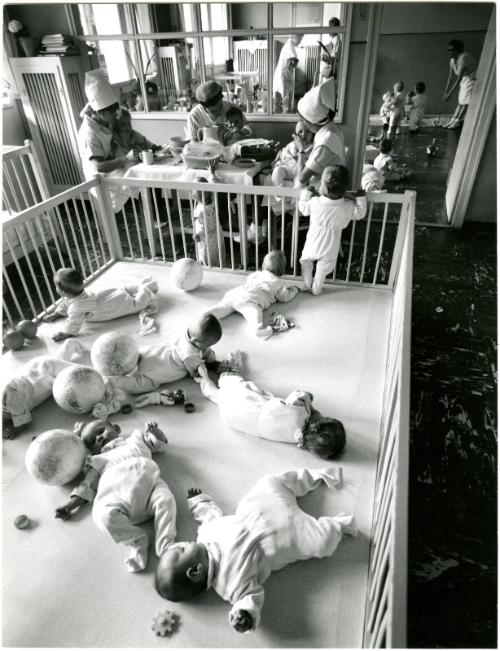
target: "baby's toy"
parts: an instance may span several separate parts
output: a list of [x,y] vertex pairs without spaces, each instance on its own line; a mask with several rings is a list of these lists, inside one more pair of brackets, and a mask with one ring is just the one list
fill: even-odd
[[31,522],[30,518],[27,515],[23,514],[16,517],[13,522],[14,526],[18,529],[25,529],[31,526]]
[[135,340],[131,335],[110,332],[99,336],[93,344],[91,351],[91,358],[93,366],[104,376],[111,376],[126,375],[132,371],[138,363],[139,357],[139,350]]
[[88,452],[83,442],[77,434],[68,430],[54,429],[43,433],[35,438],[28,446],[25,457],[25,464],[28,472],[32,477],[45,484],[56,486],[64,485],[76,478],[82,470]]
[[166,636],[174,632],[177,628],[179,624],[179,617],[176,613],[166,610],[160,612],[153,617],[151,627],[157,636]]
[[194,404],[190,402],[186,402],[184,405],[184,409],[186,413],[193,413],[195,410],[195,406]]
[[183,258],[176,261],[172,267],[171,274],[172,281],[176,287],[185,291],[191,291],[197,288],[202,283],[203,270],[201,265],[195,260],[191,258]]
[[24,345],[26,339],[34,339],[37,334],[37,325],[35,322],[28,320],[21,320],[16,327],[7,331],[3,338],[3,345],[8,349],[13,351],[18,350]]
[[149,392],[149,393],[141,395],[135,400],[135,407],[140,408],[149,404],[153,405],[172,406],[176,404],[185,404],[185,395],[183,390],[177,389],[179,390],[171,391],[166,390]]
[[269,324],[272,328],[274,332],[283,332],[295,327],[295,324],[287,317],[274,311],[271,315],[271,319]]
[[88,366],[78,365],[73,365],[61,371],[54,381],[53,390],[53,395],[56,402],[63,410],[72,413],[86,413],[91,411],[97,403],[104,403],[106,391],[104,380],[98,371]]
[[3,338],[3,343],[4,347],[12,351],[19,350],[24,344],[25,339],[23,333],[17,330],[11,329],[6,332]]

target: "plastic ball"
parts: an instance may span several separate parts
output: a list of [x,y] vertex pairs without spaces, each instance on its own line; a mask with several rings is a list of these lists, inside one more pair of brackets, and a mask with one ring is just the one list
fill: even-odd
[[104,402],[105,394],[105,385],[102,376],[94,369],[88,366],[74,364],[62,370],[57,376],[53,385],[53,395],[56,402],[63,410],[72,413],[86,413],[91,411],[96,403]]
[[3,338],[3,345],[8,349],[14,351],[20,349],[24,345],[25,337],[21,331],[11,329],[6,332]]
[[38,328],[37,324],[33,321],[28,320],[24,320],[19,322],[17,326],[17,330],[21,332],[25,338],[29,339],[33,339],[36,337]]
[[183,258],[176,261],[173,265],[171,271],[171,275],[172,281],[177,288],[186,291],[191,291],[199,287],[202,281],[203,273],[203,268],[197,261],[191,258]]
[[31,524],[31,520],[30,519],[27,515],[23,514],[16,517],[13,522],[14,526],[18,529],[24,529],[28,528]]
[[53,429],[38,436],[29,444],[25,457],[25,464],[28,472],[32,477],[45,484],[57,486],[64,485],[76,478],[82,470],[88,452],[82,440],[75,433],[61,429]]
[[107,333],[98,337],[92,346],[91,353],[91,358],[93,366],[104,376],[119,376],[128,374],[134,369],[138,362],[139,358],[139,348],[134,338],[130,335],[118,333]]

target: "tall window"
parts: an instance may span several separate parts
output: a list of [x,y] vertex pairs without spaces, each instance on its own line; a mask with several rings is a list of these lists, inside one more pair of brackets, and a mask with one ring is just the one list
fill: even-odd
[[[225,98],[245,111],[266,116],[290,114],[290,120],[294,119],[298,101],[310,88],[334,76],[337,93],[337,118],[341,121],[349,41],[351,6],[345,3],[297,2],[263,3],[259,2],[235,3],[204,3],[119,4],[88,4],[72,5],[81,26],[81,37],[95,47],[100,66],[106,69],[111,83],[118,89],[121,99],[134,112],[162,111],[168,113],[189,111],[195,101],[196,86],[212,78],[221,84]],[[124,39],[115,39],[120,33]]]

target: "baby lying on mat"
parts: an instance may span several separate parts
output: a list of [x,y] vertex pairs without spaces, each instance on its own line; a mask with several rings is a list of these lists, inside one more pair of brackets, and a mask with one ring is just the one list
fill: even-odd
[[106,321],[140,312],[147,308],[153,301],[158,290],[158,284],[150,278],[146,278],[137,286],[103,290],[96,292],[91,292],[85,289],[83,276],[78,270],[71,268],[62,268],[57,271],[54,278],[57,293],[62,297],[62,301],[56,308],[54,312],[44,317],[44,322],[50,322],[66,317],[64,329],[54,335],[53,340],[58,341],[77,335],[85,321],[96,322]]
[[167,440],[155,421],[146,422],[142,430],[136,430],[129,436],[120,436],[120,427],[100,420],[85,424],[78,423],[76,429],[92,455],[87,459],[85,479],[72,491],[69,502],[55,510],[55,517],[65,520],[70,518],[74,510],[93,501],[92,515],[96,525],[114,541],[132,547],[125,561],[128,571],[137,572],[146,569],[149,542],[147,533],[135,525],[153,517],[156,537],[156,554],[161,557],[176,537],[176,505],[174,497],[166,483],[161,477],[159,467],[152,459],[152,453],[166,450]]
[[303,391],[294,391],[285,399],[277,398],[267,391],[246,380],[242,374],[242,361],[241,352],[229,356],[223,364],[227,370],[222,372],[218,381],[218,388],[204,370],[199,381],[203,395],[217,404],[222,420],[232,429],[259,437],[280,442],[293,443],[326,459],[337,457],[344,450],[346,439],[345,431],[341,422],[333,418],[323,418],[320,412],[312,406],[313,395]]
[[262,271],[257,271],[249,275],[244,286],[240,286],[226,292],[221,302],[207,311],[219,319],[225,318],[234,312],[238,312],[243,315],[248,324],[252,327],[256,335],[260,337],[273,335],[273,329],[269,326],[264,326],[263,317],[263,311],[276,302],[290,302],[301,290],[295,286],[287,286],[281,278],[285,271],[286,265],[286,258],[284,252],[275,250],[268,253],[264,258],[262,265]]
[[4,439],[13,439],[31,422],[33,409],[41,404],[51,396],[54,382],[58,374],[64,369],[72,365],[74,360],[78,359],[85,350],[79,341],[74,340],[65,342],[58,356],[41,355],[37,356],[21,367],[14,377],[9,380],[3,389],[2,398],[2,427]]
[[221,339],[222,333],[222,328],[219,321],[211,314],[205,314],[192,321],[187,329],[180,337],[169,342],[144,348],[128,361],[128,366],[122,369],[122,373],[117,373],[109,378],[111,383],[115,388],[133,394],[141,394],[151,392],[146,402],[142,398],[141,407],[145,404],[162,404],[161,392],[155,391],[163,384],[177,381],[189,375],[193,377],[198,375],[200,367],[205,368],[206,364],[217,365],[215,353],[211,347]]
[[187,600],[212,587],[224,599],[232,604],[229,618],[232,628],[242,633],[258,627],[264,599],[263,584],[270,574],[295,561],[331,556],[344,534],[356,535],[357,529],[353,515],[324,516],[317,519],[301,510],[295,499],[315,490],[323,482],[329,487],[340,487],[342,480],[341,469],[327,468],[313,470],[303,469],[263,477],[239,503],[234,515],[225,516],[209,495],[196,488],[188,490],[188,504],[196,520],[201,523],[198,532],[197,542],[183,542],[173,544],[160,559],[156,573],[156,586],[160,595],[172,601]]

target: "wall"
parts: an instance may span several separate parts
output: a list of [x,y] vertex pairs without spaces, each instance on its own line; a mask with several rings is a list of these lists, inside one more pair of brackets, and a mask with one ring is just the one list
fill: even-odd
[[492,120],[472,191],[466,217],[466,221],[497,222],[497,137],[496,120],[494,115]]
[[[428,114],[451,114],[455,108],[458,91],[447,104],[441,100],[449,73],[448,64],[447,45],[450,39],[457,38],[463,41],[467,51],[479,60],[493,4],[489,3],[423,3],[385,3],[383,14],[371,111],[378,113],[383,93],[392,88],[395,81],[401,79],[405,82],[406,90],[410,90],[416,81],[422,81],[427,85],[428,105]],[[401,56],[404,52],[404,66]]]
[[2,109],[2,143],[6,145],[24,145],[24,140],[29,137],[24,127],[24,123],[21,117],[21,109],[19,100],[14,100],[13,105]]
[[9,19],[17,19],[25,26],[29,28],[32,37],[40,39],[47,34],[66,33],[70,33],[68,23],[66,9],[66,5],[62,3],[55,3],[53,4],[19,5],[9,5],[6,7]]

